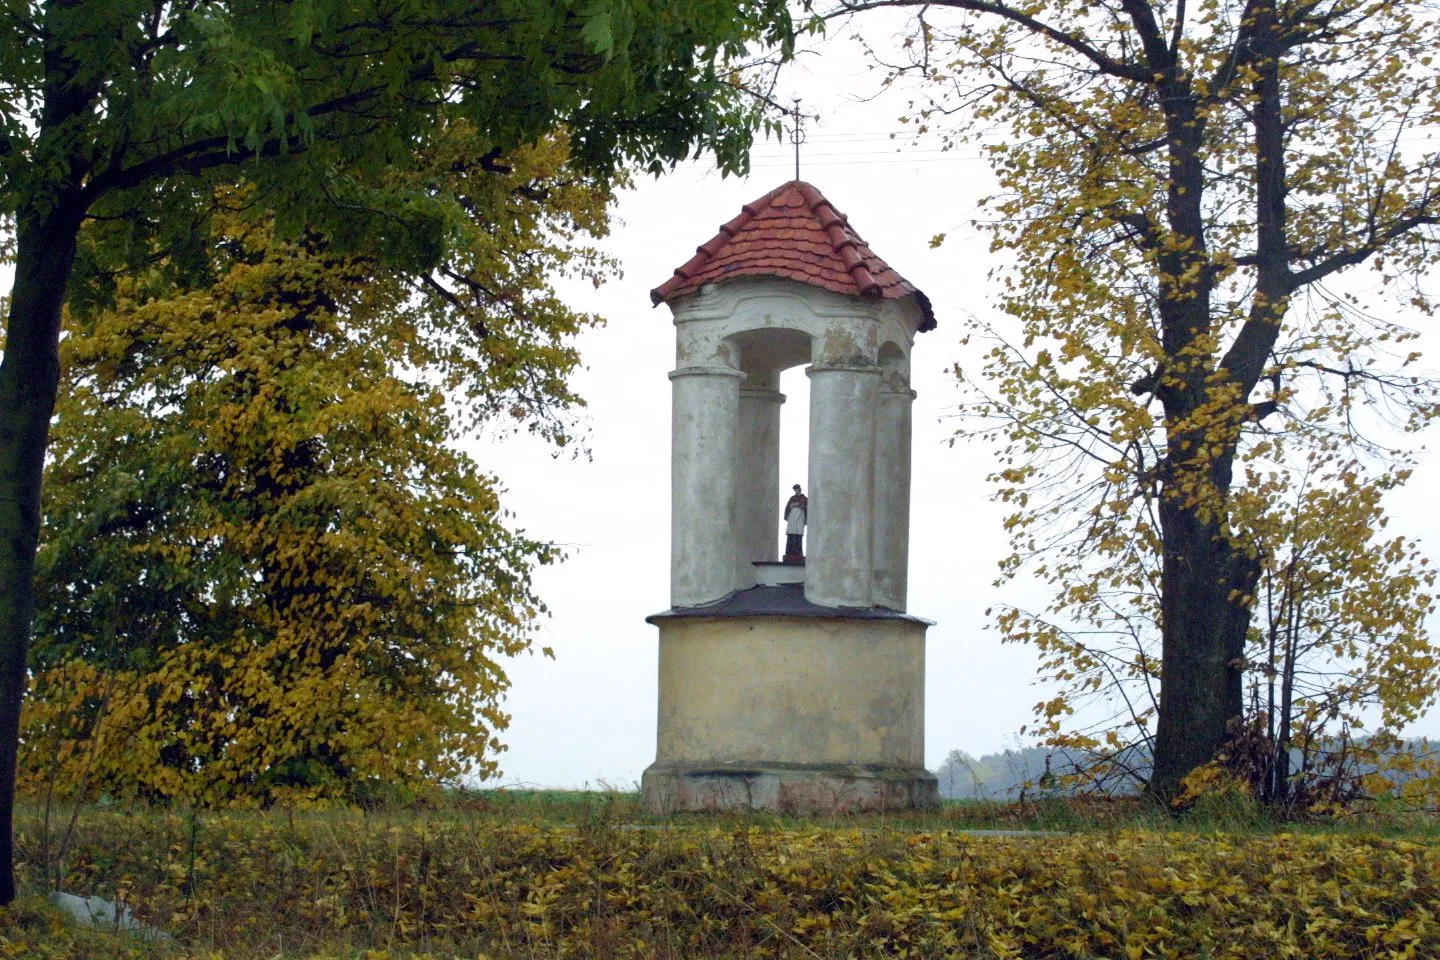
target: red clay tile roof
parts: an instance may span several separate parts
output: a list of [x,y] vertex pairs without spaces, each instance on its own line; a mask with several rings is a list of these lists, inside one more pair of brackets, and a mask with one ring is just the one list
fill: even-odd
[[656,305],[695,292],[703,285],[741,276],[770,276],[790,279],[846,295],[896,299],[914,295],[923,313],[919,331],[929,331],[936,326],[930,300],[871,251],[846,220],[811,184],[796,180],[784,184],[742,208],[741,214],[722,226],[714,238],[697,248],[696,255],[675,271],[673,276],[650,293]]

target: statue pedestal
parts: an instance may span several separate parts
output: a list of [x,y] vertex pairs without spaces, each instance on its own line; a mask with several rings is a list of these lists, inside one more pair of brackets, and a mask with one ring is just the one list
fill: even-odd
[[767,586],[771,587],[795,584],[803,586],[805,578],[805,567],[803,561],[797,563],[793,562],[759,561],[751,563],[753,582],[756,586]]
[[938,782],[924,767],[923,742],[925,620],[895,611],[822,607],[805,601],[803,584],[795,582],[740,591],[714,605],[668,611],[648,619],[660,629],[659,713],[656,762],[643,773],[642,800],[651,811],[758,809],[792,812],[853,812],[931,808],[938,805]]

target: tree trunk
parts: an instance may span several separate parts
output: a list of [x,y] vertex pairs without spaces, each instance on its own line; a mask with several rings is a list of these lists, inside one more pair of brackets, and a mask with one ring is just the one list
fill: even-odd
[[1285,646],[1282,688],[1280,704],[1280,726],[1275,745],[1275,795],[1281,803],[1289,801],[1290,749],[1295,672],[1298,654],[1299,630],[1298,615],[1300,598],[1297,594],[1297,586],[1294,575],[1295,562],[1292,558],[1286,593]]
[[1175,498],[1161,496],[1160,512],[1163,534],[1162,601],[1162,675],[1151,791],[1166,803],[1179,796],[1184,776],[1212,760],[1231,737],[1231,721],[1243,714],[1242,662],[1251,611],[1238,597],[1252,595],[1259,566],[1233,547],[1215,522],[1203,520]]
[[[1163,537],[1162,598],[1162,681],[1151,791],[1168,802],[1178,796],[1185,775],[1215,758],[1231,736],[1230,723],[1243,714],[1242,666],[1259,563],[1228,537],[1218,521],[1228,499],[1241,425],[1254,413],[1248,399],[1271,354],[1292,288],[1285,217],[1284,126],[1279,68],[1281,35],[1274,0],[1255,0],[1252,40],[1256,171],[1257,277],[1249,317],[1215,370],[1186,356],[1199,338],[1213,331],[1208,302],[1215,276],[1204,256],[1205,212],[1201,201],[1206,187],[1194,100],[1181,100],[1166,109],[1172,156],[1168,217],[1177,235],[1191,242],[1160,258],[1165,356],[1177,366],[1180,383],[1162,391],[1168,425],[1183,424],[1214,397],[1211,376],[1220,372],[1237,388],[1235,406],[1207,426],[1168,430],[1167,453],[1174,471],[1159,504]],[[1197,450],[1219,445],[1223,450],[1205,467],[1196,462]],[[1188,288],[1180,281],[1170,290],[1168,277],[1186,277],[1188,269],[1204,279]],[[1197,494],[1210,505],[1204,520],[1193,503]],[[1187,476],[1188,470],[1204,470],[1206,477]]]
[[59,385],[59,337],[62,313],[81,216],[81,202],[74,195],[61,198],[47,216],[22,219],[18,229],[16,269],[0,371],[0,903],[9,904],[15,896],[13,816],[21,705],[27,686],[26,660],[34,605],[34,566],[40,523],[40,493],[49,428]]

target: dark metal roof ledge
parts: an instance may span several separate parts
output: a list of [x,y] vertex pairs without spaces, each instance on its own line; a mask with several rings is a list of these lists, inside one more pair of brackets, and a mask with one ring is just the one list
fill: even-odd
[[863,608],[826,606],[814,603],[805,598],[803,583],[772,586],[758,586],[734,592],[714,603],[693,607],[673,608],[647,617],[645,622],[658,625],[659,621],[676,619],[744,618],[776,617],[789,618],[887,620],[908,622],[934,626],[935,622],[906,613],[882,607]]

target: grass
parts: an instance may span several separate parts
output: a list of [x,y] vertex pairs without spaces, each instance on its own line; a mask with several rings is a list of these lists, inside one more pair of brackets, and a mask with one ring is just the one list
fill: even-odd
[[[18,840],[26,897],[0,917],[0,956],[69,959],[146,957],[240,960],[441,958],[962,956],[1048,958],[1251,956],[1350,957],[1440,956],[1440,837],[1432,817],[1383,810],[1301,825],[1275,825],[1244,803],[1216,801],[1177,821],[1136,801],[957,802],[934,812],[865,817],[679,816],[664,820],[645,815],[634,794],[509,790],[455,793],[437,808],[203,813],[109,806],[82,809],[64,866],[64,889],[126,900],[143,919],[173,933],[176,941],[160,945],[66,925],[46,904],[39,810],[20,810]],[[967,830],[1044,831],[1038,836],[970,835]]]
[[1206,799],[1180,817],[1173,817],[1142,798],[1045,796],[1021,801],[944,800],[940,810],[870,815],[784,815],[759,812],[654,816],[643,810],[638,793],[621,791],[505,790],[455,791],[440,810],[425,811],[426,816],[454,814],[483,816],[497,821],[579,825],[606,823],[676,829],[742,825],[767,829],[822,827],[912,831],[991,830],[1076,833],[1133,830],[1188,833],[1234,833],[1260,835],[1278,832],[1329,835],[1370,835],[1440,839],[1440,815],[1380,804],[1334,816],[1278,821],[1244,798],[1224,797]]

